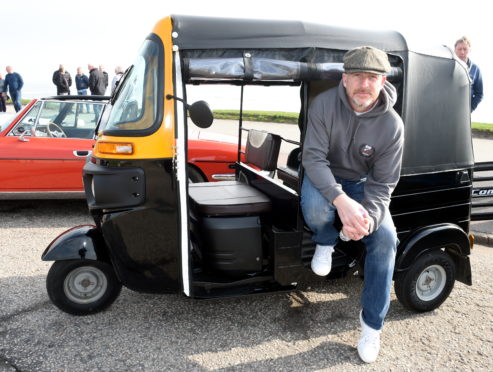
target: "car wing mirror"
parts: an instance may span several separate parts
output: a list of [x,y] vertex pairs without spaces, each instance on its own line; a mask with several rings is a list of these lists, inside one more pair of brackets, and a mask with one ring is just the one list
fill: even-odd
[[169,99],[175,99],[184,103],[189,113],[191,119],[193,123],[199,127],[204,129],[208,128],[212,125],[214,118],[213,114],[207,102],[203,101],[198,101],[190,105],[182,99],[172,95],[167,95],[166,98]]
[[18,137],[19,141],[23,142],[27,142],[30,140],[26,138],[25,139],[25,135],[29,133],[29,131],[25,131],[27,130],[22,126],[21,126],[16,129],[17,133],[20,133],[20,136]]

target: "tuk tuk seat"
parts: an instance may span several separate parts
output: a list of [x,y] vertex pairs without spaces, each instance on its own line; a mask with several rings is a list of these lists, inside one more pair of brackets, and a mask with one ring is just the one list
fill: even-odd
[[[270,211],[272,206],[269,197],[254,187],[245,182],[235,181],[224,181],[220,182],[210,182],[189,184],[190,203],[193,209],[198,215],[215,216],[248,216],[259,215]],[[257,130],[250,129],[248,135],[245,151],[245,158],[247,163],[253,165],[261,170],[273,171],[277,168],[277,163],[281,142],[281,137],[275,134]]]
[[245,158],[247,163],[254,165],[262,170],[269,171],[275,171],[277,167],[277,164],[282,138],[278,135],[264,131],[252,129],[249,129],[245,151]]
[[248,216],[257,215],[271,211],[271,201],[266,195],[253,187],[238,181],[225,181],[223,182],[209,183],[207,182],[190,184],[189,192],[190,198],[190,203],[193,210],[200,215],[211,216]]
[[298,192],[299,190],[299,173],[301,152],[301,148],[299,147],[293,149],[288,156],[287,162],[286,166],[282,166],[277,169],[277,174],[279,179],[283,181],[284,184]]

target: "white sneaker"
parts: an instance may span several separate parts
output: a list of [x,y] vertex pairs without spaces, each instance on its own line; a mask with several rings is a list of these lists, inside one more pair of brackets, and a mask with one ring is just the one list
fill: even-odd
[[312,271],[316,274],[320,276],[327,276],[330,272],[332,264],[332,254],[334,251],[334,247],[329,245],[318,245],[317,243],[315,253],[312,259],[311,264]]
[[380,344],[380,336],[381,330],[376,330],[366,325],[362,317],[362,312],[361,310],[359,316],[362,330],[358,344],[358,353],[360,357],[364,362],[369,363],[375,362],[379,354]]

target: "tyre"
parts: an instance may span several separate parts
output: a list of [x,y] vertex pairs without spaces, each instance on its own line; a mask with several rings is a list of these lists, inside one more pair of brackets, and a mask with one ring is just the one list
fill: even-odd
[[122,285],[118,280],[111,265],[103,262],[91,260],[69,260],[67,261],[56,261],[51,267],[47,276],[47,290],[50,300],[60,309],[68,313],[75,315],[86,315],[95,313],[101,311],[111,305],[119,295]]
[[207,180],[202,174],[199,170],[194,167],[189,165],[187,170],[188,172],[188,178],[190,183],[193,183],[206,182]]
[[407,271],[399,274],[395,280],[395,292],[398,299],[406,308],[416,311],[421,312],[431,311],[437,308],[447,299],[453,288],[456,274],[454,261],[445,251],[433,251],[418,258]]

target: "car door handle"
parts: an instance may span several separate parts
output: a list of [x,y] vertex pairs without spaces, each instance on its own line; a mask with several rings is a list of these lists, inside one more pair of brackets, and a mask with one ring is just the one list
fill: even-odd
[[86,157],[90,155],[91,153],[91,151],[87,150],[76,150],[74,151],[73,152],[74,156],[79,157]]

